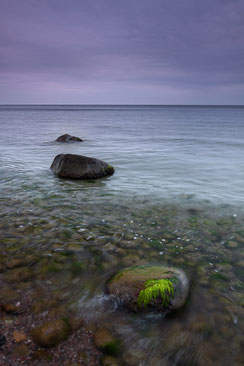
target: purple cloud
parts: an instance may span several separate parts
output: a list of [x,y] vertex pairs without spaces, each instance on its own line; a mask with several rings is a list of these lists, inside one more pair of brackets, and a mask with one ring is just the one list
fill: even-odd
[[103,0],[22,0],[2,0],[0,18],[0,103],[131,103],[152,103],[157,104],[172,103],[198,103],[243,104],[244,90],[244,4],[243,0],[185,0],[146,0],[125,1]]

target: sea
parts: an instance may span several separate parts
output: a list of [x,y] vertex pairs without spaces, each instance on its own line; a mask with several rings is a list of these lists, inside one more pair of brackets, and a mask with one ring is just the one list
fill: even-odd
[[[243,365],[244,296],[243,292],[244,240],[244,106],[101,105],[0,105],[0,264],[4,276],[6,259],[34,255],[38,260],[27,265],[33,274],[33,279],[28,281],[28,292],[34,294],[37,284],[42,287],[44,301],[48,307],[48,299],[55,294],[59,302],[70,311],[79,314],[89,324],[109,328],[120,341],[121,349],[117,357],[122,365],[148,366]],[[122,307],[107,292],[107,283],[114,274],[126,267],[152,264],[174,266],[185,271],[190,281],[190,294],[186,305],[180,312],[169,317],[156,313],[131,313]],[[79,154],[104,160],[115,168],[114,176],[86,181],[62,179],[54,175],[50,167],[55,156],[62,153]],[[57,143],[56,138],[65,133],[80,137],[83,142]],[[1,286],[17,289],[22,282],[7,282]]]

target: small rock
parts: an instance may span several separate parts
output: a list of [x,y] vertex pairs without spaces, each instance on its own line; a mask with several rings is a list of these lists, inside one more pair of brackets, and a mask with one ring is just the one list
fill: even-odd
[[194,332],[199,333],[206,335],[209,335],[213,329],[214,327],[214,325],[212,319],[206,316],[200,315],[196,315],[198,316],[193,317],[189,325],[190,330]]
[[53,357],[51,354],[44,350],[37,350],[39,351],[35,351],[32,355],[32,359],[35,360],[51,361]]
[[73,331],[75,331],[82,327],[84,324],[84,323],[83,319],[76,317],[70,317],[68,320],[69,323]]
[[138,366],[144,360],[146,360],[147,356],[145,352],[143,350],[139,349],[127,349],[123,354],[123,359],[128,366]]
[[12,259],[7,263],[7,267],[10,269],[14,269],[15,268],[32,264],[36,262],[37,260],[37,258],[32,255],[26,255],[25,257],[21,258],[16,258]]
[[118,355],[118,354],[120,351],[120,341],[117,339],[113,337],[109,330],[108,330],[104,328],[100,328],[96,331],[95,336],[95,342],[96,346],[106,354],[114,356]]
[[14,282],[22,282],[27,281],[33,276],[33,272],[29,269],[25,267],[17,267],[19,268],[12,269],[5,273],[4,277],[6,281],[11,283]]
[[16,331],[14,331],[13,334],[14,340],[18,343],[26,340],[26,335],[23,333]]
[[70,134],[65,134],[60,136],[54,141],[61,142],[82,142],[83,140],[81,138],[69,135]]
[[116,358],[109,356],[105,356],[102,361],[102,366],[117,366],[119,365]]
[[3,309],[6,313],[13,314],[19,314],[24,312],[24,307],[18,302],[15,304],[11,304],[5,303],[7,304],[1,304],[1,305],[2,311]]
[[29,348],[24,344],[21,344],[17,345],[14,349],[13,353],[15,357],[22,358],[26,357],[29,353]]
[[5,336],[0,334],[0,349],[6,342],[6,337]]
[[19,297],[19,292],[10,288],[5,288],[1,290],[0,291],[0,298],[2,302],[6,302],[6,303],[10,302],[17,301]]
[[31,337],[33,338],[34,342],[40,346],[45,347],[47,348],[52,347],[58,344],[66,339],[70,333],[71,329],[71,327],[67,321],[63,320],[59,319],[61,320],[52,320],[45,323],[41,326],[35,328],[31,330]]

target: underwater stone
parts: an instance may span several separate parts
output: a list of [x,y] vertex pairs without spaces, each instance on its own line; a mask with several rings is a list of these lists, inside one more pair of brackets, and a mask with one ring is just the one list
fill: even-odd
[[162,311],[166,313],[180,309],[185,304],[189,290],[189,282],[184,272],[183,271],[172,267],[156,266],[139,266],[135,267],[130,267],[123,270],[113,277],[108,284],[108,289],[109,293],[114,295],[119,298],[121,302],[131,310],[136,311],[146,311],[151,310]]
[[105,356],[102,361],[102,366],[117,366],[119,365],[116,359],[116,358],[109,356]]
[[29,268],[25,267],[19,267],[8,271],[4,274],[4,278],[6,281],[11,283],[16,282],[22,282],[27,281],[32,278],[33,274],[33,273]]
[[108,355],[115,356],[120,352],[120,342],[118,339],[114,338],[110,331],[105,328],[100,328],[96,331],[95,336],[95,343],[98,348],[106,354]]
[[40,346],[47,348],[52,347],[56,345],[65,340],[68,336],[71,330],[71,326],[69,325],[67,321],[60,319],[56,320],[52,320],[45,323],[41,326],[35,328],[31,330],[31,336],[35,343]]
[[70,154],[60,154],[55,157],[50,169],[56,174],[61,177],[65,178],[76,179],[94,179],[103,177],[111,175],[114,173],[114,169],[112,166],[101,160],[80,155]]

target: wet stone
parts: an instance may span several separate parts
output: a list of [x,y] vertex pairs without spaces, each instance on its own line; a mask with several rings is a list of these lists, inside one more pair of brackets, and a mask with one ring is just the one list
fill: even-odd
[[12,259],[7,263],[7,267],[10,269],[12,269],[23,266],[29,265],[35,262],[36,262],[37,258],[35,256],[31,255],[26,255],[25,257],[21,258],[16,258]]
[[32,359],[34,360],[47,361],[51,361],[53,357],[51,354],[44,350],[39,350],[35,351],[32,355]]
[[28,355],[30,351],[28,347],[24,344],[20,344],[16,346],[13,351],[14,356],[18,358],[24,358]]
[[0,290],[0,301],[3,302],[9,303],[10,302],[16,301],[19,297],[20,296],[18,291],[15,290],[10,288],[2,288],[4,289]]
[[146,353],[143,350],[139,349],[129,349],[124,352],[123,353],[123,359],[128,366],[137,366],[140,364],[141,360],[145,360],[147,357]]
[[71,328],[67,321],[61,319],[59,320],[52,320],[45,323],[41,326],[35,328],[31,330],[31,336],[34,341],[34,342],[40,346],[47,348],[52,347],[56,345],[65,340],[68,336],[70,334]]
[[61,142],[82,142],[82,139],[78,137],[67,134],[65,134],[60,136],[54,141]]
[[138,266],[136,267],[130,267],[123,270],[116,275],[109,281],[107,286],[110,294],[114,295],[131,310],[136,311],[143,311],[154,310],[164,312],[166,313],[180,309],[185,303],[188,296],[189,288],[189,282],[184,272],[183,271],[172,267],[158,266]]
[[119,366],[119,364],[116,358],[109,356],[105,356],[102,360],[102,366]]
[[1,306],[2,310],[6,312],[6,313],[13,314],[19,314],[24,312],[25,310],[24,306],[19,302],[15,303],[17,304],[2,303]]
[[6,337],[4,335],[0,334],[0,349],[6,342]]
[[13,337],[16,342],[18,343],[22,342],[26,340],[26,335],[24,333],[16,331],[13,332]]
[[114,337],[108,329],[104,328],[101,328],[96,331],[95,336],[95,343],[98,348],[106,354],[113,356],[115,356],[119,354],[120,350],[120,341]]
[[25,267],[17,267],[19,268],[12,269],[5,273],[4,278],[6,281],[11,283],[14,282],[22,282],[27,281],[32,278],[33,274],[33,272],[29,269]]

